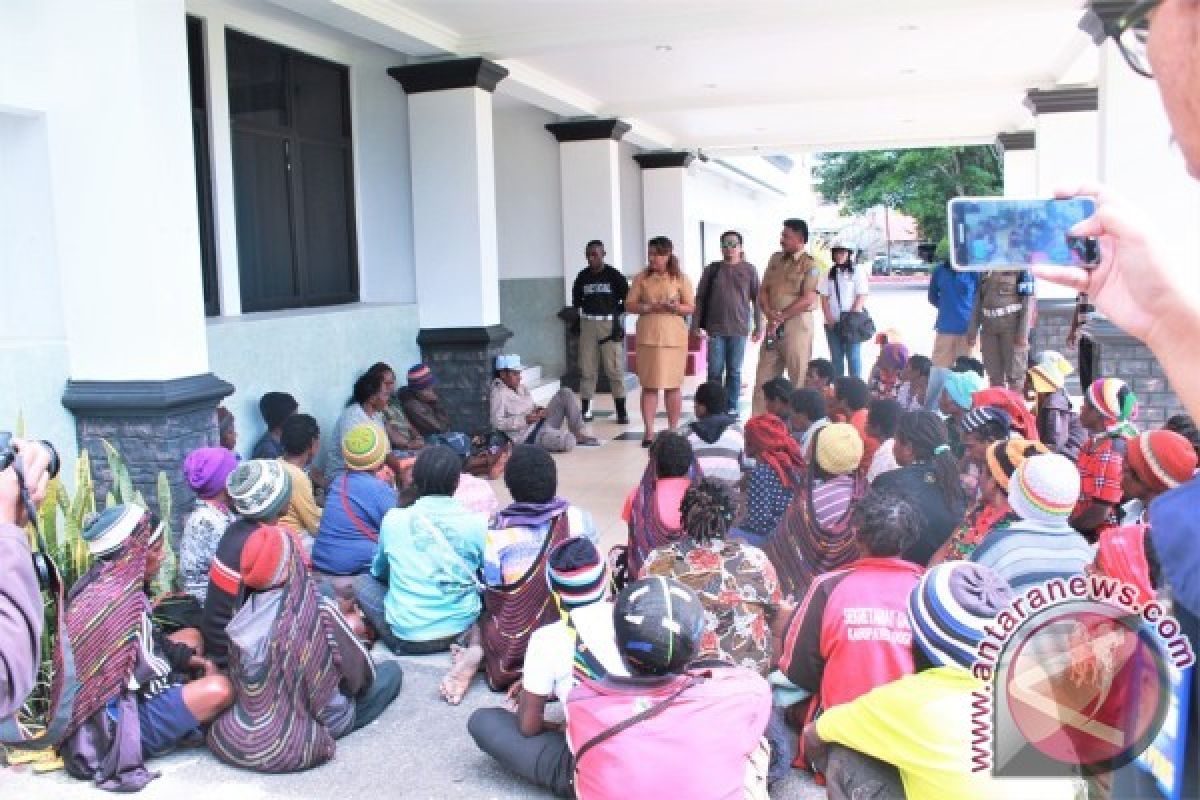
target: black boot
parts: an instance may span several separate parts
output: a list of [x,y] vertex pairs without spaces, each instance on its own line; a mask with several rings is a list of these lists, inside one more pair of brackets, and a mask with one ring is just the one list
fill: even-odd
[[617,414],[617,423],[622,425],[629,424],[630,421],[626,409],[626,398],[614,398],[614,403]]
[[583,420],[589,422],[593,420],[594,416],[590,411],[590,399],[581,399],[581,411]]

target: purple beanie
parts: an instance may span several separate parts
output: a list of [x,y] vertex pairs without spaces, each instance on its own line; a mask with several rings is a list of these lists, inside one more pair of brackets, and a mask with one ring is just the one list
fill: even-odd
[[188,454],[183,463],[183,474],[190,488],[201,498],[208,499],[219,495],[225,488],[227,478],[237,465],[236,457],[232,451],[219,447],[206,447],[195,450]]

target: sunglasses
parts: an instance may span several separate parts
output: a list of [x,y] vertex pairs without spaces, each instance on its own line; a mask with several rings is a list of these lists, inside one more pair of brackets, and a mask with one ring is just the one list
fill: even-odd
[[728,249],[736,248],[741,246],[739,242],[735,241],[723,241],[719,244],[721,248]]
[[1154,77],[1148,56],[1147,43],[1149,28],[1149,16],[1161,4],[1162,0],[1143,0],[1133,5],[1125,14],[1106,27],[1106,32],[1117,44],[1120,51],[1130,68],[1138,74],[1148,78]]

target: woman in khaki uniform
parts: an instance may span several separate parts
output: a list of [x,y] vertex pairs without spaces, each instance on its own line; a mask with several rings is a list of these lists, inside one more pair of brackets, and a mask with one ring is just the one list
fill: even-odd
[[682,273],[670,239],[660,236],[648,242],[648,266],[635,277],[626,300],[626,312],[639,314],[636,327],[636,370],[641,387],[641,410],[644,423],[643,447],[650,447],[658,404],[658,390],[662,389],[668,417],[668,430],[678,427],[682,404],[681,387],[686,367],[688,332],[684,317],[693,312],[695,303],[694,289],[689,279]]

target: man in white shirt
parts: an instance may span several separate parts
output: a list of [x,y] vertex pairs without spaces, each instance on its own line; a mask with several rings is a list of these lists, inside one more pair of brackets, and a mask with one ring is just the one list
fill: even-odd
[[864,309],[869,289],[866,267],[854,265],[852,258],[852,249],[842,242],[835,241],[831,249],[834,264],[818,285],[825,322],[825,331],[836,376],[848,375],[861,378],[861,342],[847,340],[840,324],[844,313],[852,311],[858,312]]
[[609,582],[607,564],[590,540],[574,536],[556,546],[548,555],[546,575],[557,604],[565,614],[561,621],[540,628],[531,635],[525,658],[522,681],[510,690],[510,698],[516,697],[516,713],[500,707],[475,710],[468,722],[468,730],[478,746],[506,768],[530,782],[563,797],[573,797],[574,758],[561,725],[544,719],[545,703],[555,698],[564,703],[579,674],[595,680],[607,674],[625,676],[629,675],[616,644],[612,603],[605,599]]

